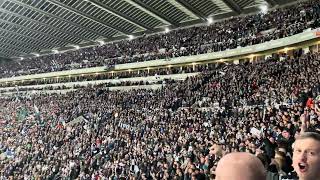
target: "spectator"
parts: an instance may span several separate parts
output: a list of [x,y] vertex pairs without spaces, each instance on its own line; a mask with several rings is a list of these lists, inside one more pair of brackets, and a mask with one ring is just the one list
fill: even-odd
[[[65,94],[34,94],[26,96],[22,94],[0,98],[0,159],[0,178],[5,179],[34,179],[38,178],[103,179],[112,178],[151,179],[214,178],[218,161],[229,153],[246,152],[258,156],[264,163],[265,170],[273,171],[276,176],[292,176],[292,143],[297,136],[297,144],[306,140],[299,140],[299,136],[306,132],[317,129],[319,116],[317,97],[320,93],[316,90],[320,83],[319,66],[313,65],[319,62],[320,57],[319,53],[307,53],[295,57],[287,56],[281,61],[276,57],[255,63],[221,64],[214,68],[202,69],[200,74],[181,81],[169,81],[159,89],[134,89],[126,91],[110,91],[105,85],[97,86],[80,87]],[[303,99],[299,97],[305,93],[314,100],[314,105],[307,107]],[[312,165],[309,157],[303,163],[308,163],[308,175]],[[303,162],[299,158],[293,164]],[[126,85],[125,81],[117,85]]]
[[293,166],[298,175],[299,179],[302,180],[319,180],[320,178],[320,170],[319,172],[320,166],[320,135],[316,133],[308,132],[306,132],[298,137],[295,142],[294,146],[293,161]]
[[319,6],[319,1],[315,0],[310,0],[305,2],[299,2],[288,7],[274,9],[265,14],[261,13],[239,17],[233,17],[225,21],[214,23],[209,26],[200,26],[183,29],[174,30],[168,33],[139,37],[133,40],[125,40],[109,43],[105,45],[81,49],[60,54],[54,54],[38,57],[25,59],[20,61],[15,61],[1,62],[0,67],[0,77],[8,77],[47,72],[61,71],[65,70],[103,66],[110,70],[116,64],[120,64],[161,59],[168,59],[176,57],[187,56],[227,50],[263,43],[269,41],[294,35],[302,32],[310,28],[315,28],[319,27],[319,19],[320,15]]
[[242,153],[232,153],[225,156],[219,161],[216,172],[216,179],[219,180],[228,180],[232,179],[243,180],[265,180],[266,178],[266,174],[263,165],[259,159],[253,155],[248,153]]

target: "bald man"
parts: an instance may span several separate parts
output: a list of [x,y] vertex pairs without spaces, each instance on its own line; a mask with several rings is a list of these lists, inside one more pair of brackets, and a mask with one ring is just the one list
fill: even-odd
[[260,160],[255,156],[251,154],[242,152],[237,152],[239,153],[231,153],[223,157],[218,163],[218,165],[216,169],[216,180],[266,180],[266,172],[264,167]]

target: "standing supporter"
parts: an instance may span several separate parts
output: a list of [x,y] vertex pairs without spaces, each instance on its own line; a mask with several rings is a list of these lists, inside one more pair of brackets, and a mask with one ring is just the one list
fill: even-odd
[[298,175],[299,179],[300,180],[319,180],[320,178],[320,173],[319,168],[320,170],[320,134],[311,132],[306,132],[298,137],[295,142],[294,146],[293,161],[293,166]]
[[[169,33],[138,37],[132,40],[123,40],[116,42],[111,42],[101,46],[96,46],[58,54],[47,55],[39,57],[29,58],[19,61],[0,62],[0,77],[9,77],[21,75],[26,75],[38,73],[51,72],[100,66],[104,66],[107,69],[111,69],[117,64],[121,64],[162,59],[169,60],[176,57],[195,55],[228,50],[262,43],[294,35],[311,28],[319,28],[320,13],[318,0],[308,0],[310,1],[298,2],[289,6],[271,10],[264,14],[260,13],[238,17],[233,17],[223,21],[214,23],[209,26],[197,26],[184,29],[185,28],[170,31]],[[302,51],[295,53],[295,57],[298,57]]]
[[265,169],[263,165],[259,159],[253,155],[248,153],[230,153],[222,158],[219,162],[217,167],[216,174],[216,180],[228,180],[232,179],[243,180],[266,180],[266,174]]

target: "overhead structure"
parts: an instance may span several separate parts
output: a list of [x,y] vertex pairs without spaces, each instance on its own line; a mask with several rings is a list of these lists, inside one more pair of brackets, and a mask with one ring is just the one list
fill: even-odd
[[121,39],[126,39],[131,36],[134,37],[145,34],[153,33],[175,28],[191,25],[207,21],[208,18],[216,20],[227,17],[242,14],[253,7],[258,7],[263,4],[272,7],[284,2],[284,0],[203,0],[199,1],[191,0],[0,0],[0,60],[9,58],[14,59],[21,59],[21,57],[35,57],[53,49],[61,49],[69,47],[72,45],[81,47],[85,45],[93,45],[102,40],[105,42]]
[[224,3],[237,14],[241,14],[242,10],[243,11],[241,7],[232,0],[223,0]]
[[266,2],[272,6],[275,6],[279,4],[276,0],[266,0]]

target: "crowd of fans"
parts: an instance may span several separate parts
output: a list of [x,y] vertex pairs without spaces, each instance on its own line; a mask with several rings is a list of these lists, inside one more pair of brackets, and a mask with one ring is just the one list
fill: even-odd
[[0,87],[11,87],[20,86],[35,85],[46,84],[63,83],[74,82],[89,81],[93,82],[98,80],[117,79],[122,79],[126,78],[139,77],[148,77],[153,76],[157,78],[161,75],[165,75],[180,74],[189,73],[202,72],[206,68],[210,68],[210,69],[214,68],[214,65],[206,64],[199,64],[195,65],[184,65],[173,67],[164,67],[145,69],[135,70],[129,71],[107,72],[88,74],[75,75],[71,76],[67,76],[56,78],[44,78],[25,80],[17,82],[8,82],[0,84]]
[[215,23],[209,26],[192,27],[192,28],[174,30],[168,33],[140,37],[133,40],[124,40],[100,46],[92,47],[64,53],[31,58],[19,61],[0,62],[0,77],[8,77],[20,75],[57,71],[98,66],[102,66],[111,67],[116,64],[162,59],[221,51],[262,43],[268,41],[285,37],[300,33],[307,29],[312,28],[320,27],[320,4],[318,0],[311,0],[306,2],[301,2],[291,6],[272,10],[266,13],[262,13],[240,17],[236,17],[220,22]]
[[57,90],[74,90],[82,88],[86,88],[88,86],[93,86],[101,88],[107,89],[111,87],[119,87],[130,86],[128,87],[137,86],[151,85],[160,84],[172,83],[175,81],[169,78],[168,79],[160,80],[155,80],[149,81],[151,80],[139,81],[130,81],[110,82],[98,84],[85,84],[83,85],[75,84],[71,86],[63,85],[54,86],[50,85],[46,86],[17,86],[13,88],[7,89],[0,89],[0,93],[6,93],[11,92],[12,94],[16,93],[17,94],[26,92],[25,93],[29,94],[33,92],[37,92],[45,90],[48,90],[53,92]]
[[89,87],[65,94],[35,95],[28,97],[14,97],[0,98],[0,180],[9,179],[37,180],[46,179],[77,179],[81,180],[116,179],[214,179],[217,162],[225,155],[231,152],[246,152],[256,155],[264,164],[269,177],[294,175],[292,165],[292,144],[296,136],[307,131],[320,132],[320,54],[316,53],[290,55],[281,60],[271,58],[260,62],[240,64],[221,64],[214,69],[206,69],[198,76],[190,77],[183,81],[169,82],[158,90],[148,90],[144,89],[124,91],[110,91],[100,87]]

